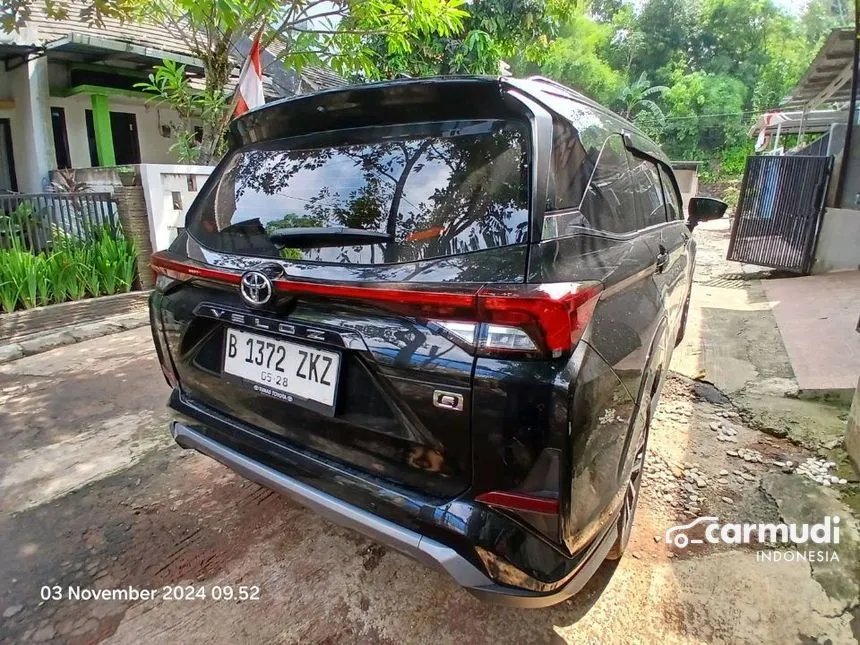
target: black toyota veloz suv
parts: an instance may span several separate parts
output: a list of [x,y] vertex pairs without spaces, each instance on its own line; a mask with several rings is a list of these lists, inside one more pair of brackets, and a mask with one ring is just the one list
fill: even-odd
[[231,124],[229,150],[191,205],[185,227],[168,249],[152,256],[157,283],[150,302],[154,341],[177,415],[170,429],[180,446],[198,451],[350,528],[447,572],[455,581],[483,599],[528,607],[551,605],[577,592],[605,558],[621,558],[630,534],[652,416],[674,347],[682,336],[696,250],[690,233],[697,220],[721,216],[724,204],[692,199],[689,221],[683,220],[681,195],[665,154],[628,122],[560,84],[541,78],[447,77],[363,85],[283,100],[250,112]]

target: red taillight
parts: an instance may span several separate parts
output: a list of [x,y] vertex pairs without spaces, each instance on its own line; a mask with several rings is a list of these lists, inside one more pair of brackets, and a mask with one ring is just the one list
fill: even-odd
[[479,315],[481,320],[505,326],[522,328],[528,331],[537,331],[541,336],[546,349],[555,355],[569,351],[580,339],[590,320],[602,288],[598,282],[583,283],[551,283],[536,285],[517,285],[509,287],[486,286],[479,291]]
[[559,510],[559,504],[557,499],[504,491],[492,491],[476,496],[476,501],[510,510],[552,515],[557,515]]
[[[571,350],[581,337],[588,324],[602,289],[599,282],[563,283],[471,286],[460,289],[444,288],[430,288],[407,283],[391,284],[319,283],[280,278],[273,281],[276,291],[359,300],[380,305],[407,315],[439,321],[459,321],[481,323],[523,329],[554,357]],[[155,271],[175,279],[197,278],[235,284],[240,283],[241,273],[173,260],[161,252],[152,255],[152,264]]]
[[233,284],[239,284],[241,277],[241,273],[223,269],[219,269],[172,259],[166,253],[162,251],[151,254],[151,265],[154,272],[176,280],[186,280],[195,278]]

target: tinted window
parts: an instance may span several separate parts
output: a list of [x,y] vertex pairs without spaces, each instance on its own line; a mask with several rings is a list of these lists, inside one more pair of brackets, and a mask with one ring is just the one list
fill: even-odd
[[543,98],[551,108],[563,115],[564,119],[554,119],[552,157],[550,162],[547,209],[553,211],[579,207],[589,181],[593,173],[595,164],[605,140],[614,131],[618,130],[617,124],[609,117],[579,102],[552,92],[543,92]]
[[624,233],[637,230],[642,227],[637,212],[626,150],[620,135],[610,135],[599,148],[589,150],[580,167],[580,172],[587,173],[586,187],[578,204],[574,207],[547,212],[544,217],[542,237],[548,239],[573,234],[576,228],[584,228],[616,233]]
[[548,177],[547,210],[560,210],[578,207],[594,168],[594,164],[599,152],[599,145],[590,151],[585,148],[576,129],[559,120],[554,120],[552,153]]
[[635,198],[637,206],[640,227],[647,227],[666,222],[666,213],[661,183],[657,166],[650,160],[629,153],[629,161],[631,169],[632,185],[635,192]]
[[670,221],[683,219],[683,211],[681,203],[678,197],[674,183],[664,168],[660,166],[659,170],[664,198],[667,208],[667,216]]
[[[330,262],[368,264],[411,261],[519,243],[527,240],[528,218],[528,172],[526,127],[497,121],[465,123],[420,136],[390,137],[391,129],[353,134],[351,139],[322,147],[290,148],[278,142],[238,151],[226,162],[216,186],[194,206],[188,222],[189,230],[203,245],[222,251]],[[277,249],[267,237],[273,230],[298,227],[347,227],[391,234],[393,241],[376,244]]]
[[618,233],[624,233],[637,229],[636,212],[631,182],[631,174],[623,141],[620,135],[611,135],[604,143],[599,153],[591,179],[579,209],[589,227],[603,231]]

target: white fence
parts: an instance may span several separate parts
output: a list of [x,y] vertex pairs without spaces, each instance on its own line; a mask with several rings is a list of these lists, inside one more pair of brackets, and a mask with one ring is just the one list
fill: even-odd
[[185,216],[190,205],[214,168],[210,166],[162,164],[141,164],[139,168],[146,203],[152,249],[158,251],[166,249],[178,234],[178,230],[184,227]]

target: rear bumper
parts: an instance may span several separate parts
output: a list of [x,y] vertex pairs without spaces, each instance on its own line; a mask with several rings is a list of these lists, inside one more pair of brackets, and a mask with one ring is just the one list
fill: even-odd
[[379,542],[446,573],[460,585],[484,601],[524,608],[541,608],[558,603],[576,594],[597,570],[616,537],[615,522],[588,551],[573,574],[561,587],[549,593],[541,593],[498,584],[454,549],[428,537],[350,504],[254,460],[207,436],[185,423],[174,421],[170,427],[171,434],[181,447],[196,450],[222,463],[246,478],[289,497],[336,524],[355,530]]

